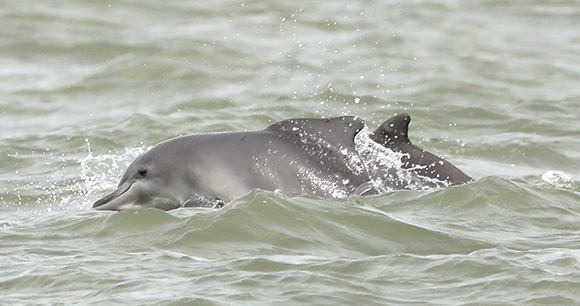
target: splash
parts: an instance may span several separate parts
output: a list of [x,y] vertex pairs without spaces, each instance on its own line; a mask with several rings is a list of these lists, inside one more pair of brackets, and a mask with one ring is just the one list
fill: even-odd
[[542,175],[541,179],[545,182],[557,188],[570,189],[577,189],[580,187],[580,183],[574,180],[571,175],[563,171],[557,170],[551,170]]
[[13,185],[9,192],[0,193],[0,206],[6,207],[13,206],[18,211],[34,211],[38,213],[81,208],[88,209],[97,196],[107,191],[113,190],[115,186],[127,165],[148,148],[143,147],[127,148],[122,152],[110,152],[106,154],[96,155],[92,152],[89,140],[85,138],[88,153],[74,152],[64,153],[58,156],[48,151],[36,155],[32,154],[28,155],[14,154],[23,160],[33,159],[36,164],[35,172],[8,178],[5,182]]
[[125,152],[120,154],[110,152],[109,154],[93,155],[90,144],[87,140],[88,154],[84,159],[80,160],[81,171],[80,176],[80,181],[84,183],[84,188],[87,196],[103,191],[115,189],[119,181],[121,176],[130,163],[140,155],[149,149],[144,147],[125,148]]
[[[149,148],[143,147],[125,148],[123,153],[110,151],[106,154],[94,155],[91,148],[89,139],[84,139],[87,145],[88,155],[77,162],[80,167],[80,173],[68,174],[68,178],[41,188],[44,192],[44,196],[39,197],[36,202],[42,205],[46,211],[76,208],[90,208],[91,204],[98,195],[115,189],[118,181],[126,168],[135,158],[147,150]],[[68,157],[58,161],[67,165],[72,157]],[[62,175],[56,171],[51,175],[56,176]]]
[[419,171],[427,167],[419,165],[405,168],[404,159],[409,157],[407,153],[396,152],[379,144],[371,139],[369,135],[368,127],[366,125],[363,130],[356,135],[355,140],[355,149],[364,163],[365,167],[370,179],[370,184],[364,188],[372,186],[379,193],[384,193],[402,189],[417,190],[430,190],[449,186],[448,182],[420,175]]

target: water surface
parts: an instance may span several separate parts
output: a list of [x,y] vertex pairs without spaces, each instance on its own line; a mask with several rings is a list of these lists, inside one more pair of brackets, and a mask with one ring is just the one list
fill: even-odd
[[[153,1],[23,1],[0,1],[0,222],[1,260],[0,297],[4,304],[184,305],[575,305],[580,297],[580,172],[580,115],[580,4],[576,1],[285,1],[182,1],[170,4]],[[417,145],[446,158],[477,180],[471,184],[430,191],[398,191],[370,197],[323,199],[254,191],[219,210],[197,209],[127,211],[118,213],[90,210],[93,201],[113,190],[127,165],[139,154],[160,141],[180,135],[206,132],[261,129],[276,121],[293,117],[329,117],[347,114],[360,116],[373,128],[400,111],[412,115],[410,137]]]

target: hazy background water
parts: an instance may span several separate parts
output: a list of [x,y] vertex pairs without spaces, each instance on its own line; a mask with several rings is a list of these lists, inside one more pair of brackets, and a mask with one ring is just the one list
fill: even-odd
[[[580,56],[580,1],[207,1],[18,1],[0,1],[0,268],[0,304],[249,305],[576,305],[580,297],[580,153]],[[364,119],[373,128],[395,113],[404,111],[412,114],[411,140],[450,161],[478,180],[472,184],[433,191],[403,191],[372,197],[335,200],[284,196],[257,190],[219,210],[184,209],[167,212],[150,210],[115,213],[90,210],[92,202],[111,191],[130,162],[142,151],[162,140],[183,134],[262,128],[278,120],[294,117],[328,117],[351,113]]]

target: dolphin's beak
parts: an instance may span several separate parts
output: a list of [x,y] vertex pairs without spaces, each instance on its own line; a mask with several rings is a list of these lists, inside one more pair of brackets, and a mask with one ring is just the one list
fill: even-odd
[[128,182],[124,184],[118,187],[119,188],[110,194],[96,201],[93,205],[93,209],[102,210],[111,210],[111,208],[109,207],[102,207],[106,204],[117,198],[123,194],[130,189],[134,182]]

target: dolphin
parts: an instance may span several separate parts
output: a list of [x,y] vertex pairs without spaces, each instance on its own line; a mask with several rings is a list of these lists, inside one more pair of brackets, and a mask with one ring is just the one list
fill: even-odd
[[[329,119],[311,119],[307,118],[289,119],[278,122],[262,130],[252,131],[198,134],[173,138],[160,143],[138,157],[129,166],[123,175],[117,189],[94,203],[92,208],[100,210],[122,210],[144,208],[153,208],[168,210],[184,207],[219,207],[256,189],[279,191],[289,194],[300,194],[334,198],[378,193],[361,157],[355,149],[355,138],[365,127],[364,120],[354,116],[343,116]],[[457,184],[467,183],[472,179],[446,161],[411,144],[407,137],[409,115],[402,114],[389,119],[371,134],[370,138],[386,148],[407,154],[404,167],[423,166],[420,174]]]
[[371,139],[387,148],[404,154],[402,160],[403,164],[402,167],[406,169],[413,169],[418,175],[442,181],[450,185],[456,185],[471,182],[473,179],[456,167],[443,159],[412,144],[408,137],[408,127],[412,117],[406,113],[402,113],[394,116],[383,123],[373,132],[369,135]]

